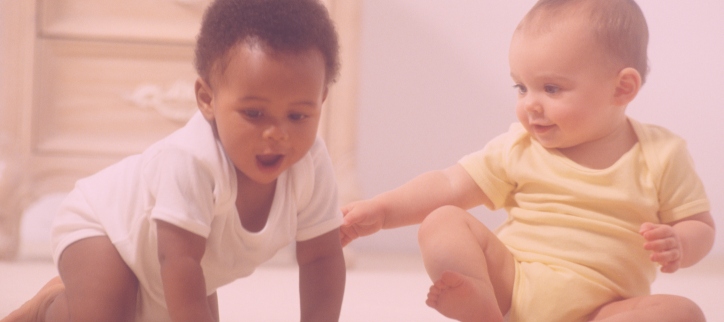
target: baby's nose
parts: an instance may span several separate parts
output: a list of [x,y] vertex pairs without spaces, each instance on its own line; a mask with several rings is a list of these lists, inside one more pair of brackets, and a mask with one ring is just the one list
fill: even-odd
[[287,132],[284,128],[283,126],[272,124],[265,129],[263,133],[263,137],[266,139],[271,139],[279,141],[284,140],[286,140],[289,136]]
[[523,103],[524,105],[524,110],[529,114],[541,114],[543,113],[543,109],[539,101],[532,97],[534,95],[528,95]]

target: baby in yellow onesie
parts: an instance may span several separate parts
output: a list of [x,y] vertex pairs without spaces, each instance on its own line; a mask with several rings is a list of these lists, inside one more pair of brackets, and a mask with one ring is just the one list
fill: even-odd
[[[658,267],[666,274],[695,264],[709,252],[714,242],[714,224],[701,180],[696,174],[684,140],[661,127],[640,123],[626,116],[625,110],[646,80],[648,31],[644,15],[633,0],[541,0],[528,12],[515,31],[509,53],[510,70],[518,96],[515,112],[520,123],[513,124],[508,132],[489,142],[483,150],[464,157],[458,164],[444,170],[425,173],[397,189],[344,207],[345,221],[341,229],[343,244],[381,229],[421,223],[419,241],[426,268],[433,282],[426,303],[446,316],[461,321],[533,321],[550,322],[609,321],[704,321],[704,315],[694,302],[674,295],[651,295],[649,288]],[[465,210],[482,204],[492,209],[506,209],[510,216],[494,233]]]

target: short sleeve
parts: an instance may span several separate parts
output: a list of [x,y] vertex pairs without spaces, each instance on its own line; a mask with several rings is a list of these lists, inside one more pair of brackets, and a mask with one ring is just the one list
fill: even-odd
[[511,147],[511,138],[518,135],[519,129],[512,127],[510,131],[489,141],[483,149],[463,157],[459,162],[477,184],[493,203],[492,209],[499,209],[503,207],[515,187],[515,183],[511,181],[506,167],[509,162],[509,158]]
[[143,174],[149,186],[151,198],[156,199],[152,201],[151,218],[164,221],[203,237],[207,238],[210,232],[211,223],[214,212],[214,186],[213,177],[208,170],[191,154],[178,149],[163,149],[153,156],[145,167]]
[[705,192],[703,184],[700,178],[696,173],[694,163],[687,148],[684,140],[677,137],[671,141],[671,143],[657,148],[659,154],[663,156],[661,174],[661,180],[659,186],[659,200],[660,206],[659,215],[660,219],[663,223],[667,223],[686,218],[686,217],[710,210],[710,204]]
[[298,218],[296,241],[302,241],[312,239],[339,227],[342,222],[342,215],[338,203],[338,194],[336,181],[331,161],[323,141],[318,138],[309,152],[308,159],[300,161],[300,169],[295,169],[304,172],[295,174],[294,183],[298,207]]

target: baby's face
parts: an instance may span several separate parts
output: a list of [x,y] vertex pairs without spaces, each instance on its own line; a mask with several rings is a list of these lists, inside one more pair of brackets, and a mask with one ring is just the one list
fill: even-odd
[[614,67],[594,40],[584,21],[573,20],[553,27],[550,31],[536,32],[516,31],[513,37],[509,53],[509,60],[512,78],[518,91],[516,113],[519,120],[530,134],[546,148],[567,148],[599,140],[611,134],[621,121],[625,121],[624,108],[616,107],[613,100],[619,71]]
[[213,98],[210,111],[204,113],[207,119],[215,122],[220,141],[237,170],[240,181],[247,178],[257,183],[266,184],[274,182],[278,176],[302,158],[309,151],[315,140],[323,102],[326,95],[325,64],[321,53],[317,50],[309,50],[296,54],[286,53],[274,54],[262,46],[243,43],[233,50],[225,72],[212,81]]

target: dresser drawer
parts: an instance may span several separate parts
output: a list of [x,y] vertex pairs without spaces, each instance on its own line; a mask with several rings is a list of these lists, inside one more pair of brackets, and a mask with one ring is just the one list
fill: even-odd
[[197,109],[193,91],[196,74],[192,64],[193,50],[192,46],[139,44],[45,39],[39,41],[35,75],[36,80],[33,101],[32,140],[33,150],[39,154],[125,155],[139,152],[183,125]]
[[58,38],[102,39],[107,40],[170,42],[178,43],[193,44],[198,33],[203,12],[212,0],[106,0],[102,1],[90,0],[39,0],[40,32],[43,37]]

